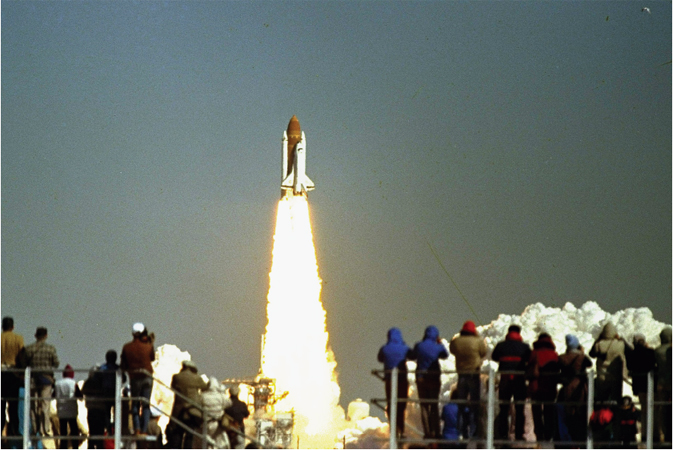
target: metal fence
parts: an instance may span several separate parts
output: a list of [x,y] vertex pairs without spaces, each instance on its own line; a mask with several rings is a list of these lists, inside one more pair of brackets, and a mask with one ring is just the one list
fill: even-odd
[[[495,383],[497,373],[491,365],[484,370],[474,373],[487,377],[487,391],[486,399],[481,398],[479,402],[482,408],[486,406],[486,421],[485,438],[470,439],[470,441],[483,445],[487,448],[494,448],[494,444],[512,444],[511,440],[495,440],[495,408],[498,403],[505,405],[509,408],[509,404],[523,403],[561,405],[577,404],[577,402],[538,402],[529,400],[523,401],[501,401],[497,399]],[[389,449],[398,449],[397,424],[398,402],[413,403],[447,403],[448,401],[412,398],[398,398],[399,369],[385,370],[373,370],[372,374],[385,381],[385,375],[390,375],[390,400],[378,398],[370,400],[379,408],[386,410],[389,403],[388,415],[390,432],[389,443]],[[654,372],[648,372],[648,381],[646,411],[646,422],[642,424],[646,438],[645,444],[648,449],[654,448],[654,418],[655,406],[671,406],[671,401],[654,401]],[[580,404],[586,406],[587,419],[591,417],[596,403],[594,384],[595,372],[593,368],[586,371],[588,389],[586,402]],[[592,431],[587,422],[587,437],[586,442],[554,442],[558,444],[584,446],[588,449],[594,448],[594,444],[609,444],[605,442],[594,442]],[[440,439],[403,439],[399,442],[420,444],[441,443],[454,444],[457,442]],[[470,400],[449,400],[457,404],[470,404]],[[524,376],[524,372],[505,372],[518,375]],[[442,373],[459,373],[456,371],[443,371]],[[408,371],[412,373],[421,373],[422,371]],[[464,440],[460,444],[464,444],[468,441]],[[612,441],[612,445],[618,444]]]
[[[168,412],[161,410],[157,405],[153,405],[144,397],[136,397],[122,396],[123,386],[121,370],[115,371],[115,387],[113,429],[113,436],[104,435],[72,436],[61,436],[54,432],[49,436],[39,435],[33,428],[31,417],[31,404],[42,399],[31,395],[31,380],[37,373],[50,371],[27,368],[23,369],[2,368],[3,378],[6,372],[23,378],[23,396],[16,398],[2,398],[3,403],[14,401],[23,403],[23,407],[18,413],[22,416],[23,426],[22,434],[15,436],[3,436],[2,439],[12,446],[16,446],[19,440],[23,449],[37,448],[38,441],[64,439],[73,441],[114,439],[114,448],[120,449],[132,442],[141,441],[156,441],[157,437],[153,436],[122,434],[123,429],[122,402],[137,401],[143,402],[143,407],[149,408],[153,407],[163,415],[169,417],[170,421],[194,436],[201,439],[202,447],[208,448],[209,438],[207,432],[208,421],[204,419],[202,429],[193,428]],[[140,371],[153,378],[153,382],[161,385],[183,400],[189,405],[197,408],[201,412],[201,417],[205,417],[202,405],[176,391],[146,371]],[[229,431],[241,436],[261,448],[266,448],[253,437],[246,435],[236,428],[224,427]],[[98,397],[93,400],[108,401],[112,399]],[[83,370],[78,369],[74,372],[85,372],[89,373],[89,369]],[[2,414],[7,414],[3,409]]]

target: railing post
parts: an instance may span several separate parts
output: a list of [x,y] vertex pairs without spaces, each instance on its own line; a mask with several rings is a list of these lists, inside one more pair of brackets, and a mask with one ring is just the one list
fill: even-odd
[[114,441],[115,449],[121,449],[122,418],[121,409],[121,403],[122,375],[121,370],[118,368],[115,373],[115,393],[114,416]]
[[647,373],[647,405],[646,440],[646,449],[653,449],[654,438],[653,434],[654,406],[654,371],[652,370]]
[[24,392],[23,425],[23,448],[27,449],[30,448],[30,433],[31,429],[30,408],[31,407],[30,403],[31,391],[30,393],[31,377],[31,368],[26,366],[24,374]]
[[[593,412],[594,396],[594,369],[592,368],[587,371],[587,421],[589,421]],[[588,423],[586,424],[587,430],[587,449],[593,449],[593,437],[591,428]]]
[[495,402],[495,378],[493,368],[489,363],[488,370],[488,387],[487,420],[487,437],[486,448],[490,449],[495,448],[493,443],[494,439],[494,420],[495,416],[494,412]]
[[389,422],[390,438],[389,449],[397,449],[397,441],[396,437],[397,431],[396,432],[397,412],[398,388],[398,379],[399,371],[397,367],[394,367],[391,372],[390,401]]

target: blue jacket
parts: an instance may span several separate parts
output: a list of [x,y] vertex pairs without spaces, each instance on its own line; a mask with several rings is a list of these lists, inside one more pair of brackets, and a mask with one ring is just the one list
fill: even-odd
[[406,361],[410,354],[411,349],[407,346],[403,340],[401,331],[398,328],[394,327],[388,331],[388,339],[386,344],[380,348],[378,355],[378,361],[384,363],[384,370],[390,370],[396,367],[402,371],[406,371]]
[[439,334],[437,327],[431,325],[426,328],[424,337],[422,341],[416,344],[409,359],[417,360],[417,371],[437,371],[436,376],[429,376],[429,374],[417,374],[417,380],[420,381],[427,378],[431,378],[439,380],[439,370],[440,372],[439,358],[444,359],[449,356],[445,346],[438,342]]
[[444,406],[442,410],[442,414],[441,418],[444,424],[443,431],[443,439],[452,440],[460,440],[459,425],[459,409],[457,404],[453,403],[449,403]]

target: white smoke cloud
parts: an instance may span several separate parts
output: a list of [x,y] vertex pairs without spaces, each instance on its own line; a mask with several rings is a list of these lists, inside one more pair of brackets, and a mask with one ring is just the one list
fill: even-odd
[[[485,340],[490,352],[499,341],[503,340],[510,325],[515,324],[522,326],[521,334],[525,342],[533,343],[541,332],[546,332],[552,336],[559,354],[565,352],[565,334],[575,334],[584,348],[588,351],[606,323],[610,321],[615,325],[620,336],[631,342],[635,332],[644,334],[650,347],[654,348],[661,344],[659,335],[663,328],[670,325],[655,320],[649,308],[629,308],[613,314],[603,311],[596,302],[590,301],[577,308],[572,303],[566,303],[563,308],[547,307],[540,303],[529,305],[520,316],[503,314],[487,325],[478,327],[478,331]],[[351,403],[348,410],[349,420],[343,422],[345,427],[335,436],[336,448],[385,448],[388,444],[388,424],[381,422],[378,418],[369,416],[369,404],[358,399]],[[178,372],[183,360],[190,359],[189,353],[180,351],[176,346],[165,345],[158,348],[154,365],[155,376],[168,384],[173,374]],[[153,394],[153,403],[159,404],[164,411],[169,411],[172,404],[172,395],[158,388],[156,382]],[[415,428],[420,428],[420,414],[416,404],[410,404],[407,410],[407,422]],[[450,388],[457,378],[456,374],[443,374],[443,396],[447,395]],[[441,362],[442,370],[447,371],[455,370],[455,358],[451,356]],[[411,395],[414,396],[413,374],[409,374],[412,384]],[[487,360],[484,365],[492,364],[495,370],[497,365]],[[416,364],[409,362],[409,369],[413,370]],[[625,385],[625,396],[630,390],[630,386]],[[408,434],[413,436],[413,429],[408,427]]]

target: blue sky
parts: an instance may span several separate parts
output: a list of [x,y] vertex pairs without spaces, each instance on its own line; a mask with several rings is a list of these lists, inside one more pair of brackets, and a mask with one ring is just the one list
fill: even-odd
[[81,369],[102,361],[107,348],[121,349],[135,320],[145,322],[159,340],[190,352],[202,371],[222,378],[255,376],[259,367],[259,342],[266,323],[265,308],[280,177],[280,139],[293,113],[307,134],[307,172],[316,185],[310,205],[330,341],[337,361],[343,402],[383,396],[382,385],[369,374],[389,327],[398,326],[410,345],[421,338],[425,326],[435,324],[446,338],[456,333],[465,319],[476,319],[433,254],[433,249],[484,325],[501,313],[518,314],[535,301],[551,307],[594,300],[609,312],[647,305],[657,320],[671,323],[671,3],[634,1],[262,2],[72,2],[2,1],[2,314],[14,316],[18,331],[30,342],[36,326],[47,326],[63,361]]

